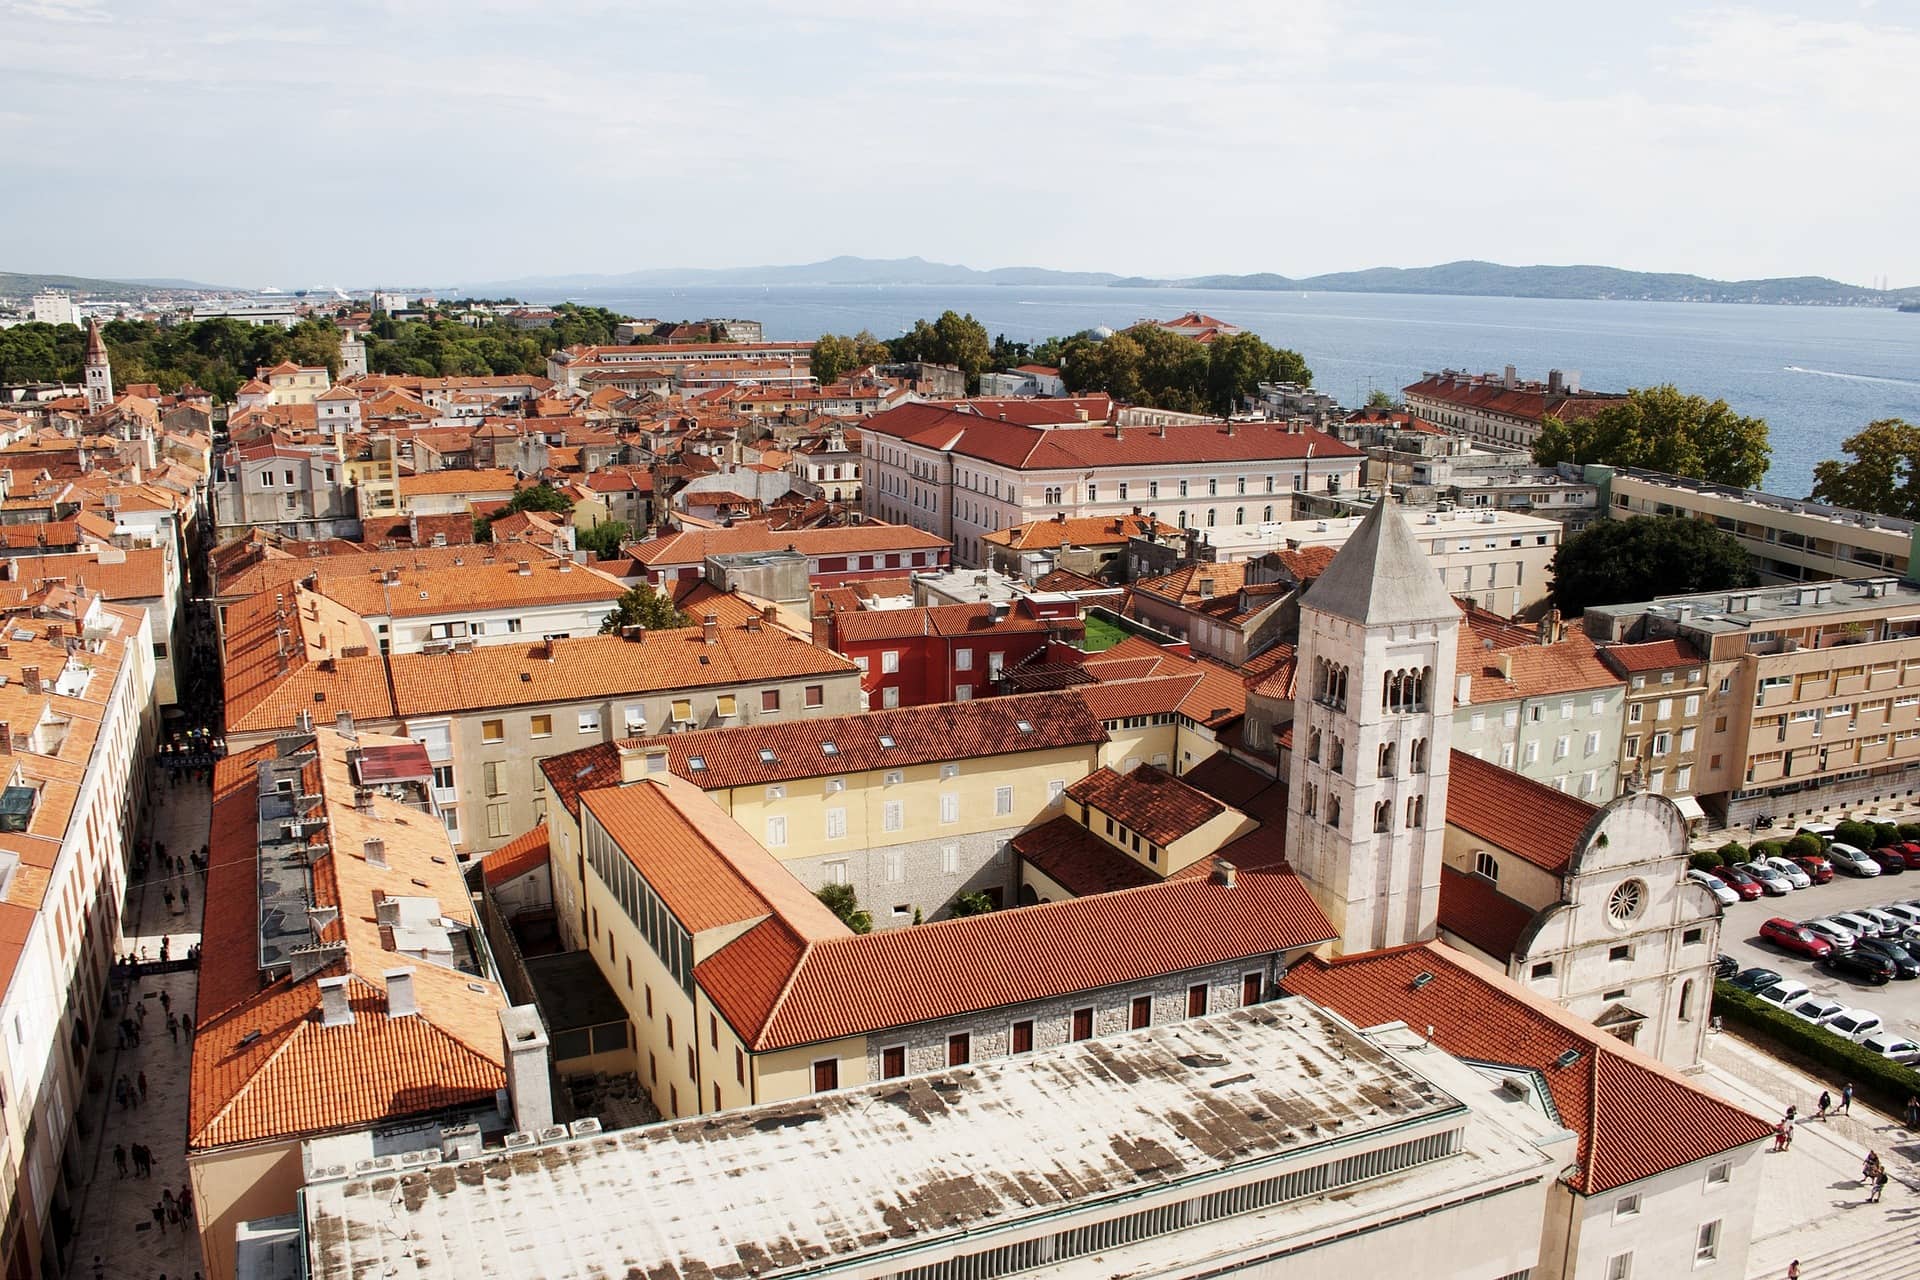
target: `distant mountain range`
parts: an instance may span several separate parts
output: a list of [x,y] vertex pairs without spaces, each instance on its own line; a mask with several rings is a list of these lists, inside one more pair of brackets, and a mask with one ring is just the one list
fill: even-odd
[[683,287],[1007,285],[1438,294],[1473,296],[1887,306],[1920,299],[1920,287],[1879,291],[1816,276],[1724,282],[1687,274],[1637,272],[1602,266],[1513,266],[1469,260],[1421,268],[1383,268],[1300,277],[1267,273],[1160,278],[1020,267],[982,270],[915,257],[879,260],[844,256],[810,264],[720,269],[656,269],[617,274],[540,277],[460,286],[463,290],[484,294]]
[[222,291],[220,287],[185,280],[165,279],[121,281],[60,275],[29,274],[0,271],[0,297],[26,297],[49,290],[81,294],[87,297],[120,300],[135,300],[160,292]]

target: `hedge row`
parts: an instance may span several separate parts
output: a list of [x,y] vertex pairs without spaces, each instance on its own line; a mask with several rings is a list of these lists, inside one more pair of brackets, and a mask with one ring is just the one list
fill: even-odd
[[1908,1098],[1920,1093],[1920,1072],[1873,1053],[1722,980],[1715,983],[1713,1013],[1727,1023],[1738,1024],[1759,1033],[1760,1037],[1833,1074],[1830,1090],[1837,1098],[1842,1084],[1851,1080],[1857,1093],[1892,1114],[1900,1115]]
[[1696,850],[1690,856],[1690,866],[1704,871],[1761,857],[1783,856],[1793,858],[1817,855],[1824,850],[1819,838],[1806,833],[1786,838],[1761,841],[1745,847],[1737,841],[1729,841],[1715,850]]

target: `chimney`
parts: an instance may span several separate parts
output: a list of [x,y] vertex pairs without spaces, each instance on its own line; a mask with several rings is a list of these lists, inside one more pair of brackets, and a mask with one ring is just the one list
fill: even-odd
[[625,641],[632,642],[644,642],[645,630],[644,624],[623,624],[620,629],[621,638]]
[[296,713],[296,731],[303,734],[311,733],[313,728],[313,720],[311,710],[303,709]]
[[355,728],[353,716],[350,711],[342,711],[336,714],[336,730],[340,735],[350,738],[355,737]]
[[388,865],[385,853],[384,838],[371,837],[363,840],[363,856],[368,865],[384,870]]
[[36,695],[42,692],[40,669],[37,665],[27,665],[22,667],[21,678],[27,693]]
[[1455,706],[1466,706],[1471,705],[1471,675],[1464,673],[1457,675],[1457,690],[1455,700]]
[[1496,664],[1503,678],[1511,680],[1512,672],[1512,655],[1508,653],[1503,653],[1496,656]]
[[397,1018],[415,1015],[419,1012],[413,984],[414,969],[408,968],[393,968],[385,971],[384,976],[387,995],[387,1013],[389,1018]]
[[10,756],[13,752],[11,726],[9,721],[0,720],[0,756]]
[[530,576],[532,571],[532,566],[530,560],[516,560],[515,573],[520,576]]
[[396,897],[381,896],[376,899],[376,925],[391,927],[400,924],[400,900]]
[[349,1001],[347,988],[350,978],[346,976],[333,976],[320,979],[318,983],[321,995],[321,1025],[328,1027],[348,1025],[354,1021],[354,1015]]
[[1117,442],[1123,440],[1123,432],[1122,425],[1116,421],[1114,428],[1113,437]]
[[1237,870],[1234,864],[1224,859],[1217,859],[1210,879],[1212,883],[1228,887],[1234,886],[1236,882],[1236,874]]
[[702,627],[703,641],[708,644],[717,644],[719,633],[719,625],[717,615],[710,613],[704,616]]
[[512,1111],[512,1124],[522,1131],[537,1132],[553,1123],[554,1112],[550,1080],[549,1041],[536,1007],[529,1004],[501,1009],[499,1013],[507,1067],[507,1091]]
[[645,778],[647,749],[637,744],[620,743],[617,747],[620,769],[620,782],[625,783],[637,782]]
[[1201,578],[1198,584],[1198,593],[1201,599],[1210,599],[1214,596],[1215,581],[1210,578]]

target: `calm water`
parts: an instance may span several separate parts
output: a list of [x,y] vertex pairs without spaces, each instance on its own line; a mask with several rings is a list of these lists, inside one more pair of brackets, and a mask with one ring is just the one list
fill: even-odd
[[1920,315],[1872,309],[1161,289],[983,287],[796,287],[584,291],[576,299],[635,315],[672,319],[726,316],[760,319],[770,339],[794,339],[867,328],[885,338],[948,307],[975,315],[990,332],[1025,342],[1102,325],[1120,328],[1140,318],[1199,310],[1254,330],[1270,342],[1304,352],[1318,385],[1354,405],[1373,387],[1397,390],[1427,371],[1450,366],[1484,372],[1515,363],[1523,376],[1544,378],[1549,368],[1580,371],[1582,386],[1613,389],[1672,382],[1688,392],[1724,398],[1738,411],[1767,419],[1775,451],[1767,488],[1796,496],[1808,492],[1814,462],[1837,453],[1840,440],[1875,418],[1898,416],[1920,423]]

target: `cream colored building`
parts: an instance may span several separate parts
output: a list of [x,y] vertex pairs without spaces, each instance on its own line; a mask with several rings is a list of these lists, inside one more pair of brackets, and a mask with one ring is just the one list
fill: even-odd
[[1680,638],[1705,657],[1706,672],[1697,715],[1692,791],[1709,813],[1737,825],[1765,815],[1784,825],[1818,816],[1863,809],[1920,796],[1920,586],[1894,578],[1869,578],[1712,593],[1588,609],[1584,623],[1597,640],[1633,643]]
[[1751,556],[1763,582],[1771,584],[1883,574],[1905,574],[1912,560],[1915,525],[1910,521],[1654,472],[1589,465],[1585,478],[1601,485],[1610,518],[1621,519],[1642,515],[1677,516],[1701,520],[1736,536]]
[[255,376],[266,384],[271,390],[270,403],[283,406],[314,404],[331,386],[331,376],[326,366],[299,366],[287,360],[271,368],[259,370]]

